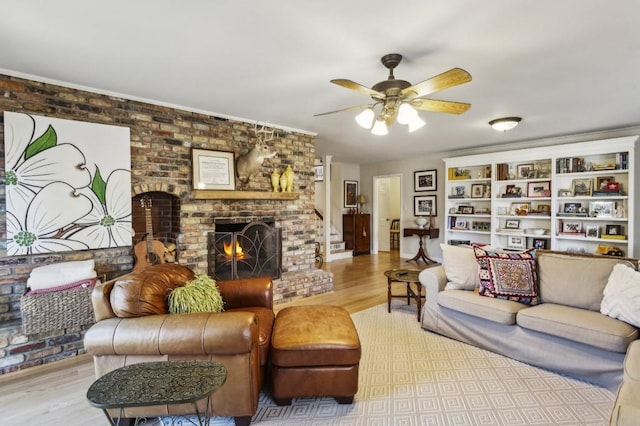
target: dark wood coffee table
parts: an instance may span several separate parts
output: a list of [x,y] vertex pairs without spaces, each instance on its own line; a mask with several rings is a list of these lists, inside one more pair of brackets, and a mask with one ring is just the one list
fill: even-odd
[[[204,361],[161,361],[134,364],[119,368],[110,372],[99,378],[91,385],[87,392],[87,399],[92,406],[102,409],[112,426],[118,425],[123,416],[125,407],[134,407],[193,403],[198,420],[200,426],[209,424],[211,395],[223,385],[226,379],[226,368],[220,363]],[[207,398],[205,412],[201,414],[198,409],[197,401]],[[108,409],[119,409],[119,415],[114,418],[109,414]]]
[[[422,285],[418,278],[420,270],[399,269],[392,269],[394,270],[389,270],[384,273],[388,280],[388,312],[391,313],[391,304],[392,298],[407,298],[407,305],[410,305],[412,297],[416,301],[417,307],[417,320],[420,321],[420,316],[422,304],[422,300],[425,296],[422,295]],[[402,282],[406,283],[406,294],[392,294],[392,282]],[[415,292],[411,287],[412,282],[417,287]]]

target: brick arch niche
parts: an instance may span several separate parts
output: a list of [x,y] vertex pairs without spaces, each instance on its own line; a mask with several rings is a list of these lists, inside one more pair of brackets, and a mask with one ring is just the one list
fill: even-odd
[[[149,231],[151,231],[154,239],[160,241],[166,245],[172,243],[177,246],[180,233],[180,198],[175,195],[166,192],[158,191],[151,191],[139,193],[132,198],[132,226],[134,231],[133,242],[134,246],[145,239]],[[150,223],[151,229],[147,230],[147,214],[149,214],[151,219]]]

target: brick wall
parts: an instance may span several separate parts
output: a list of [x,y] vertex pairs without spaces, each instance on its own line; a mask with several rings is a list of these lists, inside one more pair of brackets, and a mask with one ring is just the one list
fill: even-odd
[[[22,112],[73,120],[130,127],[131,134],[132,196],[148,192],[162,192],[179,198],[179,217],[178,262],[193,268],[198,273],[207,273],[207,234],[213,230],[214,218],[254,217],[273,216],[283,232],[283,277],[275,282],[274,298],[277,303],[332,290],[332,275],[314,269],[315,245],[313,163],[315,151],[313,136],[299,132],[277,131],[277,137],[268,144],[278,153],[277,158],[266,160],[258,177],[240,189],[271,191],[269,175],[275,166],[281,170],[288,164],[295,170],[294,191],[300,194],[297,200],[202,200],[193,198],[191,188],[191,148],[198,148],[245,153],[254,141],[253,124],[53,85],[0,74],[0,111]],[[18,305],[30,271],[38,265],[70,260],[95,259],[98,274],[111,278],[128,272],[134,264],[131,247],[15,257],[6,257],[0,246],[0,371],[4,373],[83,353],[81,341],[86,328],[61,330],[46,336],[23,336]],[[4,183],[4,156],[0,165],[0,218],[0,244],[6,240]],[[0,121],[0,149],[4,150],[4,123]]]

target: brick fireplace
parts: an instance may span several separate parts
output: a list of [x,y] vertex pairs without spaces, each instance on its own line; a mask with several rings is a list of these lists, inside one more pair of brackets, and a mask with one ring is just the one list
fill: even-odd
[[[266,160],[256,178],[245,186],[238,187],[237,191],[271,191],[269,175],[275,167],[281,170],[291,164],[295,173],[293,199],[253,199],[246,197],[235,199],[197,197],[192,188],[191,148],[195,148],[235,152],[236,156],[247,151],[256,138],[253,132],[254,124],[215,116],[94,93],[0,74],[0,111],[16,111],[67,119],[129,127],[131,132],[132,196],[134,214],[140,196],[151,193],[159,195],[174,213],[176,217],[158,219],[169,226],[167,232],[153,235],[176,241],[177,249],[177,262],[193,268],[197,273],[207,273],[209,266],[208,235],[215,230],[215,220],[238,221],[253,217],[273,217],[282,234],[282,275],[274,283],[274,302],[279,303],[332,290],[332,275],[314,268],[315,249],[313,161],[315,153],[315,136],[308,133],[276,129],[277,136],[269,145],[279,155],[275,158]],[[4,247],[0,246],[0,373],[5,373],[84,353],[82,342],[85,329],[67,329],[46,335],[24,336],[22,332],[19,310],[19,302],[31,269],[44,264],[73,260],[94,259],[99,276],[113,278],[131,270],[133,263],[132,247],[13,257],[4,257]],[[5,210],[4,186],[0,185],[0,217]],[[0,242],[7,238],[4,217],[0,224]],[[0,123],[0,149],[4,149],[4,123]]]

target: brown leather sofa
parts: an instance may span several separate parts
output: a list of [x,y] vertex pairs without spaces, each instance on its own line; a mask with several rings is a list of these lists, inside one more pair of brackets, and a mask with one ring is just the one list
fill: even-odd
[[[84,341],[87,352],[93,355],[96,378],[122,366],[147,361],[178,360],[206,360],[221,362],[227,369],[226,383],[212,395],[210,410],[215,416],[234,416],[236,425],[248,425],[256,411],[268,361],[271,334],[274,322],[272,282],[270,278],[255,278],[217,282],[224,304],[224,312],[216,313],[168,314],[166,296],[169,290],[183,284],[195,275],[189,268],[176,264],[161,264],[146,268],[98,285],[93,289],[92,300],[97,322],[87,331]],[[194,414],[193,404],[177,405],[129,408],[125,410],[124,417]],[[203,412],[205,402],[198,408]]]

